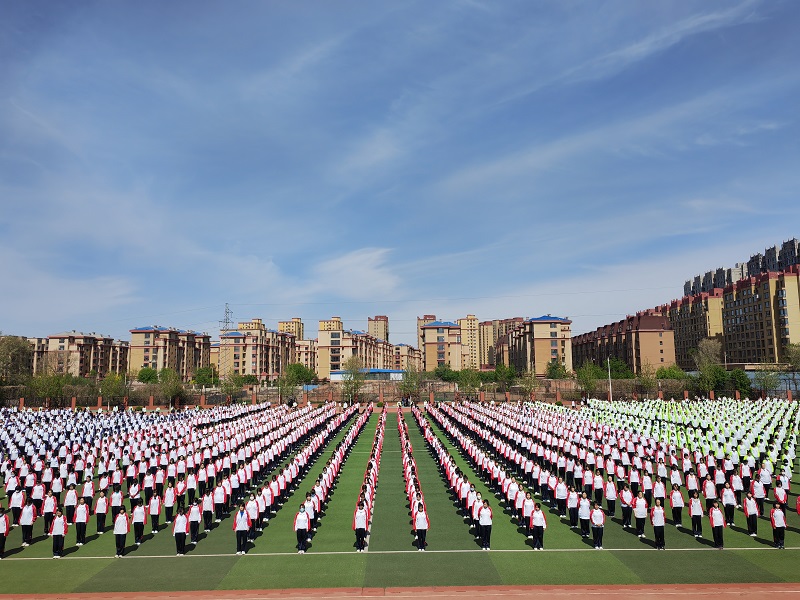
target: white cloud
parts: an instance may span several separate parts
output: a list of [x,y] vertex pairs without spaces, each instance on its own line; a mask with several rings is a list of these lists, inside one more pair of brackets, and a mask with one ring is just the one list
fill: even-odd
[[317,294],[339,297],[354,300],[377,300],[388,298],[397,292],[401,282],[399,278],[388,265],[390,249],[384,248],[363,248],[323,261],[313,266],[312,275],[306,285]]

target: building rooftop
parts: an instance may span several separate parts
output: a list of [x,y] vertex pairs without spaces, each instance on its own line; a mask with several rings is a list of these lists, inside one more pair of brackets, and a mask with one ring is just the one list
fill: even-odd
[[533,317],[528,319],[529,322],[558,322],[571,323],[570,319],[566,318],[559,317],[555,317],[550,315],[543,315],[539,317]]
[[449,327],[457,327],[459,326],[455,323],[447,321],[434,321],[424,325],[423,324],[423,328],[428,328]]

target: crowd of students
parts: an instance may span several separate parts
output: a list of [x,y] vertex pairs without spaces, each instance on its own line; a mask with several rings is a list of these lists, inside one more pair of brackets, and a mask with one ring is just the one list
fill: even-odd
[[385,433],[386,417],[386,409],[381,412],[370,452],[370,457],[367,464],[353,516],[352,528],[355,533],[355,543],[356,551],[360,553],[366,551],[368,534],[371,524],[372,514],[377,486],[380,463]]
[[[671,483],[669,498],[674,526],[682,528],[682,511],[687,501],[681,489],[687,489],[690,516],[695,537],[702,537],[702,521],[708,517],[716,547],[723,548],[723,529],[733,522],[734,510],[743,507],[752,536],[771,487],[775,501],[770,513],[777,548],[782,548],[790,478],[796,430],[797,408],[768,407],[764,414],[772,414],[784,423],[781,427],[767,428],[776,431],[787,453],[783,470],[773,477],[769,455],[776,440],[772,439],[758,461],[749,453],[740,461],[739,456],[704,454],[697,448],[676,448],[663,441],[645,437],[630,428],[615,428],[608,407],[604,407],[606,423],[591,422],[582,412],[542,405],[485,405],[465,403],[428,408],[428,412],[461,449],[477,471],[515,513],[525,506],[524,496],[520,496],[519,483],[524,482],[575,529],[580,521],[581,534],[586,537],[591,526],[597,547],[602,547],[602,528],[606,525],[600,509],[605,499],[607,516],[615,516],[617,501],[621,506],[623,527],[634,529],[638,538],[645,538],[645,523],[650,520],[657,549],[665,549],[664,528],[666,524],[666,486]],[[751,437],[747,429],[732,432],[737,439],[746,440]],[[695,407],[692,412],[702,414],[702,407]],[[707,417],[696,417],[702,425]]]
[[411,514],[412,531],[418,551],[425,551],[427,546],[427,534],[430,527],[430,522],[424,497],[417,475],[417,467],[413,452],[413,448],[408,435],[408,426],[405,420],[402,408],[398,407],[397,411],[398,429],[401,445],[403,474],[407,499]]
[[[113,413],[56,410],[46,411],[19,411],[5,408],[0,413],[5,425],[0,435],[1,471],[11,513],[0,518],[0,559],[6,551],[5,539],[12,527],[22,527],[22,547],[32,544],[32,528],[39,516],[44,519],[46,535],[53,537],[53,558],[63,557],[63,539],[72,525],[77,530],[76,546],[84,545],[91,515],[96,517],[98,536],[104,534],[109,513],[118,558],[125,553],[127,536],[133,528],[135,545],[143,544],[146,524],[151,523],[151,535],[160,532],[162,510],[175,538],[177,554],[184,554],[186,542],[197,545],[201,520],[209,532],[214,513],[218,524],[238,501],[244,501],[250,520],[247,530],[250,540],[258,522],[267,521],[271,507],[280,503],[293,482],[304,474],[312,457],[357,410],[354,405],[339,415],[334,405],[292,410],[285,406],[226,406],[200,411],[183,411],[163,415],[128,411]],[[264,477],[301,444],[302,448],[269,483],[257,488]]]

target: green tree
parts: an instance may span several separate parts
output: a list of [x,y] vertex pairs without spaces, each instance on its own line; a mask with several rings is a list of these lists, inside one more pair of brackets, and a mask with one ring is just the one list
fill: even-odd
[[99,389],[100,396],[104,398],[123,397],[127,395],[128,387],[127,377],[123,374],[110,373],[100,382]]
[[722,391],[728,389],[728,374],[723,367],[718,364],[709,363],[705,365],[703,369],[698,374],[696,381],[696,385],[699,392],[703,394],[707,394],[711,391]]
[[200,368],[196,370],[194,380],[196,385],[208,387],[219,385],[219,378],[215,368],[212,366]]
[[540,379],[536,375],[534,371],[530,370],[524,373],[518,378],[517,383],[525,394],[526,400],[530,400],[536,391],[541,387],[542,383]]
[[179,374],[175,370],[168,368],[164,368],[158,374],[158,386],[159,390],[164,397],[170,401],[170,405],[177,405],[185,395],[185,389]]
[[751,379],[743,369],[734,369],[729,374],[729,384],[734,388],[732,389],[739,391],[742,398],[749,398],[752,393],[752,386]]
[[613,379],[634,379],[635,375],[626,362],[616,357],[612,357],[601,368],[605,367],[607,370],[610,361],[611,377]]
[[0,384],[5,385],[14,385],[22,383],[30,374],[30,367],[32,354],[32,350],[31,346],[26,339],[15,336],[0,336]]
[[575,371],[576,380],[580,388],[587,397],[593,397],[596,392],[598,385],[598,380],[605,378],[605,374],[602,368],[592,362],[586,361]]
[[359,394],[364,385],[366,377],[365,376],[363,364],[359,356],[353,355],[343,363],[343,375],[342,390],[346,399],[350,401],[358,401]]
[[221,380],[220,385],[220,389],[223,395],[230,400],[234,400],[243,390],[245,383],[244,376],[237,373],[231,373]]
[[792,382],[792,388],[796,393],[798,390],[798,380],[800,380],[800,344],[796,343],[788,344],[784,347],[784,358],[783,358],[787,365],[787,373]]
[[252,374],[242,375],[242,381],[243,385],[255,386],[260,384],[259,380],[257,376]]
[[314,383],[317,379],[316,373],[312,370],[299,363],[293,363],[286,366],[285,373],[290,376],[292,381],[296,382],[297,385],[303,384],[304,385],[308,385]]
[[495,366],[495,381],[499,384],[503,386],[505,390],[514,385],[517,377],[517,371],[512,367],[501,363]]
[[684,380],[686,377],[686,373],[676,364],[666,367],[660,367],[656,372],[656,378],[659,379],[680,380]]
[[548,379],[560,380],[569,378],[569,374],[563,364],[556,360],[554,360],[548,363],[545,377]]
[[478,371],[471,369],[464,369],[459,372],[458,382],[459,390],[468,395],[474,395],[481,386],[481,380]]
[[780,375],[776,372],[771,364],[762,364],[755,372],[753,378],[753,387],[761,392],[766,396],[777,390],[780,386],[781,382]]
[[287,369],[278,378],[275,383],[278,390],[279,400],[281,402],[291,403],[295,398],[296,389],[298,385],[294,372]]
[[397,386],[402,398],[406,399],[410,399],[415,401],[419,399],[422,380],[421,374],[414,364],[409,364],[405,371],[404,370],[402,379]]
[[458,372],[453,370],[448,363],[443,365],[438,365],[434,370],[434,376],[438,379],[445,382],[456,382],[458,379]]
[[147,367],[140,369],[137,376],[137,380],[142,383],[149,384],[153,384],[158,383],[159,379],[159,375],[157,369]]
[[655,370],[649,362],[644,363],[637,377],[637,383],[642,392],[646,395],[650,395],[656,390],[658,383]]

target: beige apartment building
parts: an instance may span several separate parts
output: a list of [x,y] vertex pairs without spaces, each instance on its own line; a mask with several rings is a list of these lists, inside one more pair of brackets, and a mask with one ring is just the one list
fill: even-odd
[[422,328],[426,325],[437,320],[436,315],[425,315],[422,317],[417,317],[417,346],[423,353],[423,360],[424,362],[423,337],[423,333]]
[[302,340],[305,338],[304,331],[304,325],[301,318],[296,317],[288,321],[282,321],[278,322],[278,332],[290,334],[294,336],[295,340]]
[[33,350],[32,372],[41,373],[50,370],[57,373],[67,373],[79,377],[88,377],[93,376],[101,379],[110,373],[127,373],[129,347],[128,342],[116,340],[112,337],[93,333],[83,333],[74,330],[51,335],[46,340],[41,338],[28,338]]
[[701,340],[709,338],[715,338],[724,343],[723,320],[723,289],[715,288],[710,292],[706,292],[675,300],[665,307],[673,330],[676,362],[681,369],[688,371],[696,369],[693,354]]
[[388,316],[382,315],[378,315],[373,318],[369,316],[368,321],[368,326],[367,333],[377,339],[389,342],[389,320]]
[[478,347],[480,367],[482,369],[492,369],[496,365],[495,354],[495,350],[498,340],[505,338],[511,331],[524,322],[522,317],[511,318],[480,322],[479,327],[479,349]]
[[295,357],[294,362],[301,364],[312,371],[317,372],[317,341],[313,340],[295,339]]
[[220,335],[219,360],[219,373],[221,378],[232,374],[256,376],[261,382],[275,380],[295,358],[296,349],[294,334],[268,329],[260,318],[254,318],[249,321],[239,322],[236,330],[222,331]]
[[409,345],[405,344],[394,345],[394,364],[391,368],[404,371],[411,368],[421,372],[422,369],[422,354],[420,350]]
[[461,362],[461,369],[472,369],[476,370],[480,369],[479,334],[479,321],[475,315],[470,314],[466,317],[458,320],[458,325],[460,330],[462,355]]
[[538,377],[545,377],[549,362],[559,362],[568,372],[572,372],[572,348],[571,323],[570,319],[546,315],[520,321],[497,342],[495,350],[498,362],[512,367],[520,373],[531,372]]
[[602,366],[608,358],[617,358],[626,363],[633,373],[637,374],[647,367],[654,369],[671,366],[676,363],[674,335],[669,319],[658,309],[651,309],[611,324],[600,327],[594,331],[577,336],[572,340],[573,362],[576,368],[588,361]]
[[134,375],[142,368],[152,368],[158,370],[169,368],[175,370],[185,382],[192,379],[197,369],[210,366],[211,344],[209,334],[157,326],[149,326],[130,330],[131,337],[128,368]]
[[394,363],[394,347],[388,341],[374,337],[368,333],[361,331],[344,329],[344,325],[340,317],[332,317],[330,320],[320,320],[317,342],[317,374],[320,379],[329,379],[331,372],[343,369],[348,358],[358,355],[365,369],[383,369],[392,368]]
[[435,320],[422,325],[421,329],[422,345],[420,349],[422,351],[423,361],[425,371],[432,371],[438,366],[449,365],[454,370],[461,370],[463,355],[461,329],[457,323],[446,321]]
[[752,367],[764,363],[776,365],[783,361],[783,351],[787,344],[800,342],[800,283],[798,279],[800,268],[794,265],[781,272],[770,271],[743,279],[725,288],[723,292],[723,317],[725,359],[729,367]]

